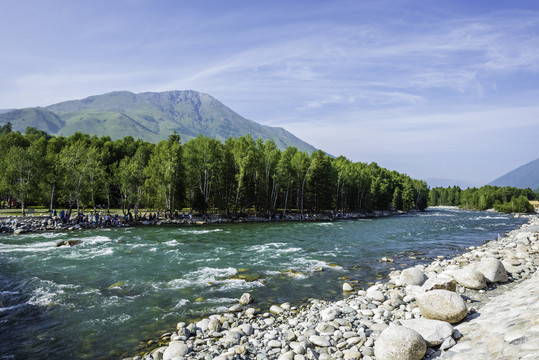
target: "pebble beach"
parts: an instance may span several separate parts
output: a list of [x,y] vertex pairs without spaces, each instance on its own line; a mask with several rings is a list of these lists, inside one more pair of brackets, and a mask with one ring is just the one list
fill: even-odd
[[262,312],[255,310],[256,302],[247,292],[227,312],[213,315],[193,323],[178,323],[176,328],[162,335],[157,348],[154,341],[149,341],[147,349],[140,349],[140,354],[125,360],[240,359],[379,359],[533,359],[539,351],[539,277],[536,272],[539,262],[539,219],[537,215],[526,215],[529,222],[501,237],[477,247],[470,247],[467,252],[450,259],[441,257],[429,264],[392,272],[388,281],[377,283],[366,289],[356,289],[351,284],[343,283],[344,300],[331,302],[312,299],[306,304],[297,307],[287,303],[274,305]]

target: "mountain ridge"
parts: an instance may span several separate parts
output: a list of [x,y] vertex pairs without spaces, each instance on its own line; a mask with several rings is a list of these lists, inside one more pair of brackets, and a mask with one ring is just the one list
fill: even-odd
[[128,91],[115,91],[99,95],[94,95],[78,100],[70,100],[47,106],[18,109],[0,114],[0,126],[10,121],[14,130],[23,131],[29,126],[45,131],[53,135],[69,136],[78,131],[99,136],[110,136],[113,140],[129,136],[153,142],[165,139],[175,131],[186,141],[201,134],[223,141],[231,137],[243,136],[249,133],[255,138],[274,141],[279,148],[283,149],[289,146],[294,146],[300,150],[309,152],[316,151],[314,147],[282,128],[263,125],[242,117],[213,97],[193,90],[133,93]]
[[539,188],[539,158],[537,158],[505,174],[500,177],[489,183],[489,185],[496,186],[510,186],[520,188],[530,188],[534,190]]

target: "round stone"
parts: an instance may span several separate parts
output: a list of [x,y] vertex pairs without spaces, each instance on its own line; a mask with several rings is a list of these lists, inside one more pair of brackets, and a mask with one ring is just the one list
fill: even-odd
[[395,325],[387,328],[381,333],[374,347],[374,353],[377,360],[418,360],[422,359],[426,352],[427,347],[425,341],[420,334],[413,330],[400,326]]

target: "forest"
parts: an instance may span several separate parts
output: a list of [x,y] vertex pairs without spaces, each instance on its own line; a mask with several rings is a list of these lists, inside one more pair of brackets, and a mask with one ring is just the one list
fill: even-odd
[[425,182],[381,167],[374,163],[353,162],[341,156],[335,158],[320,150],[308,154],[292,147],[280,151],[273,141],[254,139],[249,135],[220,141],[212,138],[200,136],[182,144],[179,135],[175,134],[156,144],[128,137],[117,140],[78,133],[68,137],[59,136],[53,137],[43,131],[28,127],[24,134],[12,130],[9,123],[0,128],[0,169],[0,201],[3,206],[18,206],[23,214],[29,206],[41,206],[51,209],[61,208],[82,210],[120,208],[124,213],[157,210],[169,216],[186,208],[202,213],[211,211],[224,214],[255,213],[266,216],[279,213],[327,212],[332,211],[355,212],[371,212],[377,210],[424,210],[427,206],[429,190]]
[[520,213],[533,212],[534,208],[529,201],[536,198],[535,192],[530,189],[523,189],[511,187],[502,187],[486,185],[480,188],[470,188],[463,190],[456,186],[447,188],[437,187],[429,190],[428,206],[458,206],[463,209],[480,210],[494,209],[499,212],[510,213]]

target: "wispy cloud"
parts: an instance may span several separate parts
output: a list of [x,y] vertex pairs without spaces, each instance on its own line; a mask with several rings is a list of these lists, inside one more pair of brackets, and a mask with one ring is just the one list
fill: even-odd
[[[255,121],[284,127],[329,152],[347,155],[355,160],[382,159],[388,163],[421,164],[425,147],[450,147],[454,155],[465,148],[485,160],[489,151],[500,153],[492,141],[483,140],[483,134],[509,144],[506,148],[522,148],[522,141],[505,137],[526,129],[525,138],[539,131],[534,113],[539,88],[539,7],[533,4],[482,4],[456,1],[448,4],[408,1],[336,1],[331,3],[306,1],[258,3],[164,1],[66,3],[50,0],[30,8],[12,0],[8,0],[0,18],[0,32],[9,34],[0,50],[0,108],[40,105],[116,90],[149,91],[192,89],[213,95],[234,110]],[[441,150],[429,158],[453,163]],[[531,146],[525,150],[531,153],[536,148]],[[465,164],[472,155],[461,159]]]

